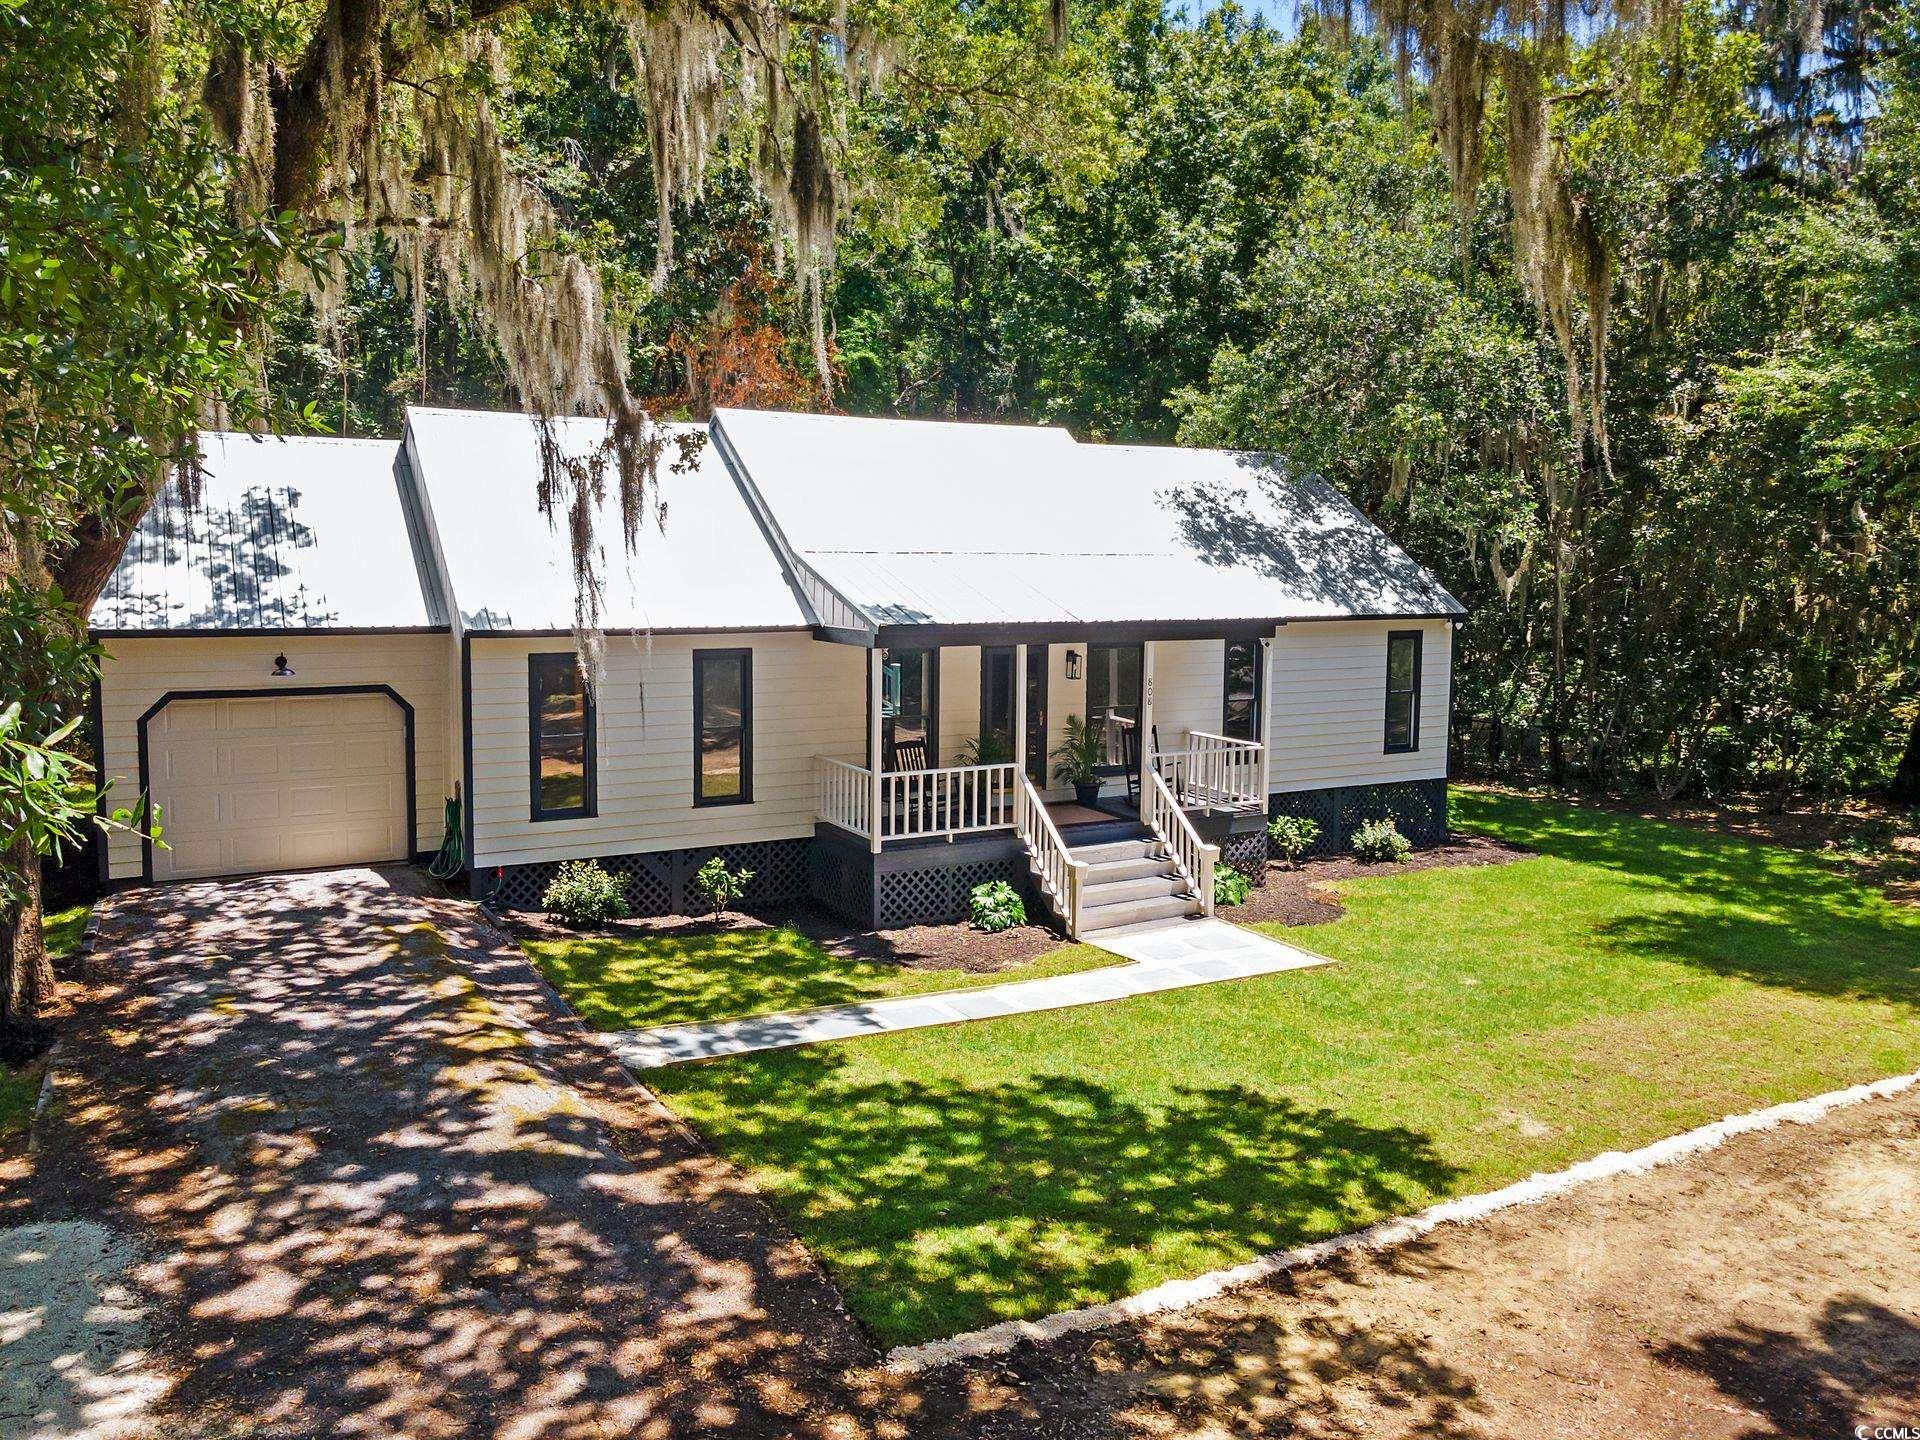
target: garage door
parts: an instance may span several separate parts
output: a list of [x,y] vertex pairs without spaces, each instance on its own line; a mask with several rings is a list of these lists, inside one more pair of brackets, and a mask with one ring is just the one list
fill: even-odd
[[287,696],[172,701],[147,723],[149,774],[168,848],[153,847],[154,879],[174,879],[403,859],[408,855],[405,732],[402,710],[382,694]]

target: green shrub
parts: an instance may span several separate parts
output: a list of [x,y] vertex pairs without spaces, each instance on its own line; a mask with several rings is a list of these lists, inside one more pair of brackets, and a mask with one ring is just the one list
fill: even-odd
[[1239,905],[1247,899],[1251,889],[1251,879],[1231,865],[1216,864],[1213,874],[1213,899],[1216,907]]
[[542,903],[547,913],[572,926],[594,925],[626,916],[629,912],[623,880],[605,871],[595,860],[564,862],[542,896]]
[[737,903],[754,877],[754,871],[747,869],[729,870],[722,856],[716,854],[703,864],[696,873],[692,882],[694,890],[716,917]]
[[1305,817],[1278,815],[1268,823],[1269,851],[1289,864],[1295,864],[1309,852],[1320,836],[1321,831],[1317,822]]
[[979,929],[989,932],[1003,931],[1026,923],[1027,917],[1021,896],[1013,886],[1003,880],[979,884],[970,891],[969,906],[972,923]]
[[1397,863],[1405,860],[1412,851],[1412,844],[1399,832],[1392,819],[1376,819],[1364,822],[1353,833],[1350,849],[1357,858],[1368,863]]

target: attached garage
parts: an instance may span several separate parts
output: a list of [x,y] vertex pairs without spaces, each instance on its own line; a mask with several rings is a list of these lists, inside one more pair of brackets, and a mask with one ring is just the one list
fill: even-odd
[[95,714],[108,807],[133,806],[144,793],[160,808],[160,843],[115,833],[103,847],[103,879],[160,882],[342,865],[407,861],[438,848],[454,769],[450,742],[456,650],[444,604],[422,560],[431,544],[397,441],[281,439],[203,435],[204,479],[195,505],[169,496],[146,514],[91,618],[104,655]]
[[413,850],[412,708],[389,689],[169,696],[144,718],[142,736],[144,787],[160,808],[165,845],[150,854],[152,878],[168,880],[409,859]]

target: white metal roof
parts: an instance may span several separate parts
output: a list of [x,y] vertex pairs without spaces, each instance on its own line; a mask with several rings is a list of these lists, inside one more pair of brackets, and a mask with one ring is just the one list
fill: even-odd
[[1056,428],[866,419],[723,409],[714,424],[796,555],[878,625],[1089,624],[1166,621],[1197,623],[1462,613],[1438,582],[1325,482],[1293,475],[1270,457],[1169,447],[1081,445]]
[[395,473],[400,446],[393,441],[266,437],[210,432],[201,436],[204,475],[197,504],[188,505],[169,486],[139,524],[90,619],[97,631],[123,631],[409,628],[434,624],[415,559]]
[[[424,491],[454,599],[468,629],[568,631],[574,623],[575,580],[564,516],[556,524],[540,513],[535,490],[541,471],[535,423],[524,414],[414,407],[407,414],[416,483]],[[607,630],[702,630],[799,628],[812,623],[743,497],[710,443],[703,443],[693,470],[673,473],[678,447],[669,444],[659,466],[659,491],[666,508],[663,530],[647,520],[630,555],[623,544],[617,486],[611,483],[594,522],[605,586],[600,624]],[[584,455],[606,435],[606,421],[596,419],[556,419],[561,444],[571,454]],[[675,425],[672,432],[702,431],[705,427]]]

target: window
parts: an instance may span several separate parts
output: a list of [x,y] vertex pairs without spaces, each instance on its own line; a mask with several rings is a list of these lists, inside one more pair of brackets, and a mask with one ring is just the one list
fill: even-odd
[[1385,752],[1390,753],[1416,751],[1418,746],[1422,637],[1419,631],[1394,631],[1388,635],[1385,713]]
[[1142,646],[1136,645],[1091,644],[1087,649],[1087,716],[1089,725],[1104,728],[1107,764],[1122,764],[1126,758],[1122,721],[1138,724],[1141,708]]
[[1014,646],[998,646],[981,648],[981,663],[979,737],[975,750],[975,764],[1008,763],[1013,759],[1015,749],[1013,733],[1015,708],[1014,683],[1016,660]]
[[[887,758],[886,770],[937,766],[938,650],[928,649],[888,649],[883,652],[883,741]],[[908,754],[916,763],[907,767],[899,763],[899,746],[908,746]]]
[[743,804],[751,802],[751,650],[695,650],[693,656],[696,763],[694,782],[695,805]]
[[596,799],[595,708],[575,654],[530,654],[529,659],[529,699],[531,808],[534,821],[594,816]]
[[1222,733],[1229,737],[1252,741],[1261,741],[1262,644],[1259,640],[1228,639],[1225,643],[1224,690]]

